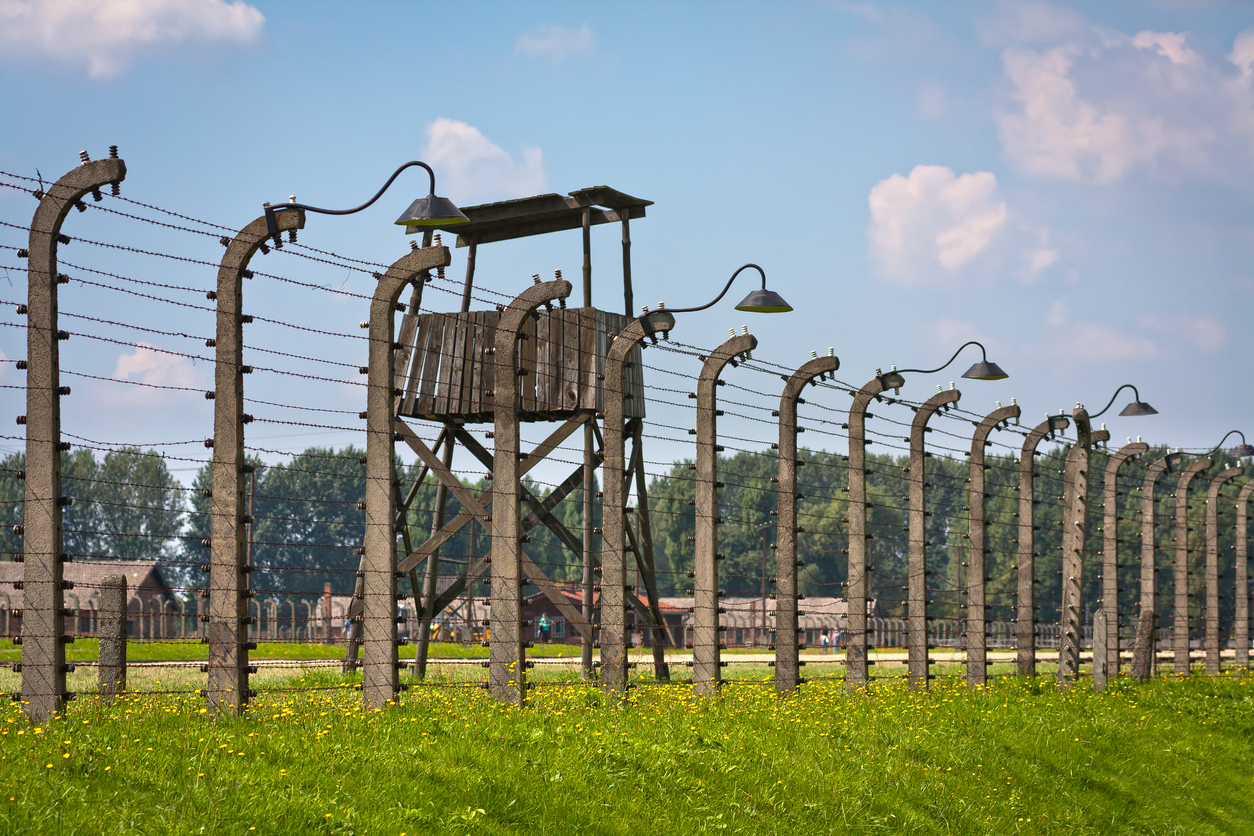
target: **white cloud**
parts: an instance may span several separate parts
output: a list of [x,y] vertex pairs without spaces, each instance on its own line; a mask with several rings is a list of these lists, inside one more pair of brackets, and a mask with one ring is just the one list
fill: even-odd
[[1114,327],[1088,322],[1078,322],[1073,325],[1073,332],[1064,338],[1070,347],[1072,355],[1084,359],[1094,360],[1151,359],[1157,355],[1159,349],[1155,343]]
[[1248,30],[1239,34],[1234,41],[1233,51],[1229,54],[1228,59],[1240,72],[1243,78],[1249,79],[1254,72],[1254,30]]
[[557,26],[543,26],[534,28],[519,36],[516,45],[516,53],[535,57],[547,57],[556,62],[578,53],[591,52],[595,46],[595,38],[589,25],[585,23],[577,28],[572,28]]
[[462,121],[439,117],[427,127],[427,142],[421,157],[431,164],[440,178],[440,192],[449,196],[456,202],[484,199],[498,200],[533,195],[543,191],[546,181],[541,150],[537,148],[523,148],[521,162],[490,141],[476,128]]
[[[959,346],[973,340],[981,342],[989,352],[996,353],[998,342],[985,335],[972,323],[946,316],[942,316],[923,327],[923,332],[931,347],[938,352],[938,360],[943,360]],[[939,357],[942,353],[945,357]]]
[[1152,341],[1112,326],[1076,319],[1067,305],[1059,300],[1050,308],[1045,321],[1055,331],[1047,336],[1051,352],[1054,356],[1068,360],[1091,362],[1125,360],[1147,360],[1156,357],[1159,351],[1158,346]]
[[1046,323],[1053,327],[1060,327],[1068,323],[1071,317],[1071,308],[1061,301],[1055,301],[1051,307],[1046,317]]
[[1024,0],[1020,2],[1000,2],[994,5],[998,13],[977,21],[977,33],[984,42],[989,44],[1054,42],[1062,38],[1080,35],[1092,28],[1079,13],[1050,4],[1033,0]]
[[1025,278],[1034,278],[1046,269],[1055,264],[1058,258],[1057,250],[1041,247],[1027,251],[1025,255],[1024,274]]
[[1143,328],[1159,332],[1183,342],[1204,353],[1215,353],[1227,345],[1228,337],[1226,329],[1217,319],[1207,316],[1194,317],[1185,315],[1164,318],[1154,315],[1143,317],[1140,323]]
[[1093,28],[1059,32],[1052,45],[1043,48],[1009,47],[1001,53],[1014,104],[997,117],[999,136],[1010,160],[1033,175],[1100,184],[1112,183],[1135,173],[1148,173],[1171,181],[1186,178],[1229,179],[1254,172],[1254,31],[1239,34],[1226,62],[1209,62],[1189,46],[1187,33],[1141,31],[1134,36]]
[[873,186],[869,196],[871,223],[868,233],[872,257],[886,281],[908,287],[955,284],[958,272],[983,254],[1007,221],[1007,205],[998,197],[996,178],[991,172],[968,173],[957,176],[946,166],[918,165],[905,177],[895,174]]
[[41,0],[0,0],[0,50],[9,54],[54,59],[72,64],[85,63],[92,78],[113,76],[123,71],[137,53],[156,46],[220,42],[250,43],[259,36],[265,19],[256,8],[240,0]]
[[1184,45],[1185,35],[1178,33],[1157,33],[1147,30],[1137,33],[1132,42],[1133,46],[1140,49],[1153,49],[1160,55],[1167,58],[1174,64],[1183,64],[1194,65],[1202,63],[1201,56]]
[[188,387],[197,387],[201,377],[189,359],[155,350],[150,344],[138,343],[134,353],[124,353],[119,356],[113,378],[121,380],[129,380],[149,385]]

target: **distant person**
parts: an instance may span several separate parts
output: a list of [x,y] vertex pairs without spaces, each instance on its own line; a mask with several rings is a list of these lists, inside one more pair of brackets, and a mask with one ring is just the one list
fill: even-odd
[[546,644],[550,642],[550,621],[547,614],[542,614],[539,620],[540,636],[542,642]]
[[824,654],[828,653],[829,639],[827,630],[825,628],[820,631],[820,637],[821,653]]

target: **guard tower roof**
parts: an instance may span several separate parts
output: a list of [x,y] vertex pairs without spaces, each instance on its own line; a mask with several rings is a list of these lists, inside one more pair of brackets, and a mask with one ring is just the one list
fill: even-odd
[[595,186],[574,191],[565,196],[554,193],[460,208],[471,221],[434,228],[457,234],[457,247],[519,238],[582,227],[584,214],[587,209],[591,225],[596,225],[645,217],[645,208],[654,202],[628,195],[606,186]]

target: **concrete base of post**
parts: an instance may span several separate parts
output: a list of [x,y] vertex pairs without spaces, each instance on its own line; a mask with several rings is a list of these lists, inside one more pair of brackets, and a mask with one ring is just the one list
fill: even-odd
[[125,575],[108,575],[101,580],[98,674],[100,695],[114,698],[126,690],[127,640],[127,585]]
[[1109,670],[1108,655],[1104,652],[1107,645],[1109,624],[1106,609],[1099,609],[1094,613],[1093,622],[1093,644],[1094,650],[1092,668],[1093,686],[1095,693],[1104,690],[1108,682]]
[[1148,611],[1142,606],[1138,621],[1131,671],[1131,676],[1141,682],[1147,682],[1153,674],[1153,662],[1155,650],[1154,631],[1154,618],[1153,611]]

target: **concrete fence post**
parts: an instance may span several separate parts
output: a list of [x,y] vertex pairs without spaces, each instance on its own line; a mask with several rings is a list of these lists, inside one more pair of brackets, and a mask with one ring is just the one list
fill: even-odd
[[1170,453],[1148,466],[1142,485],[1140,602],[1137,631],[1133,654],[1131,676],[1143,682],[1148,681],[1155,667],[1158,587],[1157,579],[1156,536],[1157,527],[1155,490],[1160,477],[1171,470],[1180,457],[1179,453]]
[[1102,651],[1108,646],[1109,640],[1108,634],[1109,630],[1108,611],[1104,608],[1099,608],[1094,612],[1093,627],[1093,645],[1094,649],[1092,667],[1093,688],[1096,693],[1105,689],[1110,675],[1109,662],[1109,655]]
[[1250,617],[1249,608],[1250,600],[1248,558],[1248,508],[1251,497],[1254,493],[1254,479],[1242,486],[1237,499],[1237,519],[1235,535],[1235,600],[1234,615],[1235,627],[1234,631],[1236,650],[1235,666],[1239,671],[1249,668],[1250,646]]
[[572,290],[570,282],[559,280],[535,284],[516,297],[500,314],[492,350],[495,367],[493,396],[494,429],[491,570],[491,633],[489,667],[489,691],[495,699],[518,704],[524,702],[526,686],[524,643],[521,600],[523,531],[520,520],[521,489],[520,478],[521,441],[519,424],[520,392],[518,377],[522,370],[518,348],[520,332],[526,318],[544,303],[567,298]]
[[1095,431],[1091,429],[1088,413],[1082,406],[1076,406],[1072,416],[1078,439],[1068,450],[1063,475],[1062,585],[1058,669],[1058,682],[1062,685],[1070,685],[1078,675],[1080,654],[1083,643],[1083,576],[1087,527],[1089,474],[1091,446],[1110,437],[1105,430]]
[[657,332],[670,332],[676,322],[671,314],[660,311],[635,319],[613,338],[605,362],[604,409],[603,516],[601,569],[600,677],[603,686],[613,691],[624,691],[627,681],[626,574],[625,555],[626,542],[625,525],[626,490],[630,476],[625,467],[624,377],[625,363],[640,341]]
[[[1218,508],[1221,489],[1227,482],[1243,474],[1243,467],[1232,467],[1221,472],[1212,479],[1207,493],[1206,526],[1205,609],[1205,669],[1208,674],[1217,675],[1221,669],[1220,655],[1219,572],[1219,531]],[[1240,593],[1239,587],[1235,592]]]
[[1210,467],[1213,461],[1207,457],[1193,461],[1183,469],[1177,481],[1175,496],[1175,542],[1173,628],[1173,673],[1188,674],[1191,668],[1190,658],[1189,573],[1189,547],[1188,494],[1192,480]]
[[849,409],[848,432],[849,445],[848,462],[848,550],[847,589],[848,637],[846,655],[846,690],[851,691],[865,687],[869,681],[867,652],[868,642],[868,612],[869,582],[868,543],[874,536],[867,534],[866,463],[866,419],[873,417],[867,410],[872,401],[882,402],[882,393],[890,388],[899,388],[904,385],[904,377],[894,372],[884,375],[877,370],[877,376],[856,391],[850,390],[853,401]]
[[17,254],[28,257],[28,303],[17,310],[27,315],[26,412],[16,422],[26,425],[24,519],[15,532],[23,535],[23,585],[24,593],[21,698],[27,717],[33,722],[44,722],[63,708],[66,689],[65,637],[62,510],[73,499],[62,495],[60,458],[69,445],[61,442],[60,398],[70,392],[60,385],[59,341],[70,336],[59,329],[58,284],[62,281],[57,264],[58,247],[72,240],[60,232],[68,213],[90,191],[98,198],[101,186],[120,183],[126,177],[126,166],[111,147],[111,158],[89,163],[86,152],[80,154],[84,163],[64,175],[46,191],[34,191],[39,203],[31,220],[28,249]]
[[718,453],[722,448],[717,445],[717,385],[723,382],[718,377],[728,363],[736,363],[735,358],[757,348],[756,336],[746,334],[731,337],[704,359],[698,382],[697,397],[695,511],[693,688],[697,695],[711,695],[717,693],[721,679],[721,654],[722,640],[719,615],[718,526],[720,522],[717,500],[717,475]]
[[1035,676],[1036,670],[1035,558],[1037,554],[1035,550],[1035,460],[1040,442],[1066,430],[1070,423],[1066,415],[1049,416],[1029,432],[1022,446],[1019,464],[1019,501],[1016,631],[1016,662],[1018,676]]
[[100,693],[104,696],[113,698],[126,690],[127,639],[127,585],[125,575],[117,574],[102,577],[100,591],[100,618],[98,672],[98,682]]
[[830,355],[809,360],[787,378],[781,398],[779,413],[776,561],[776,590],[775,681],[777,693],[788,693],[800,684],[798,640],[797,527],[797,406],[805,401],[799,397],[806,384],[839,368],[839,358]]
[[393,412],[395,389],[394,312],[405,307],[398,301],[403,289],[423,272],[450,264],[449,250],[441,245],[414,249],[392,264],[377,283],[370,305],[366,411],[367,433],[365,502],[366,512],[363,571],[362,644],[362,696],[365,709],[379,709],[393,701],[399,689],[397,650],[396,541],[397,536]]
[[[251,470],[244,457],[244,423],[252,419],[243,413],[243,375],[252,369],[243,363],[242,326],[246,319],[242,311],[242,282],[253,254],[267,245],[267,221],[264,215],[245,226],[227,245],[218,270],[216,290],[211,297],[216,299],[216,334],[208,343],[215,348],[215,389],[206,395],[214,400],[214,436],[205,443],[213,449],[212,459],[209,594],[209,652],[207,692],[209,712],[241,712],[249,697],[248,648],[249,604],[251,593],[246,562],[248,526],[251,522],[245,498],[245,474]],[[305,219],[302,210],[285,210],[275,215],[279,233],[303,228]]]
[[1020,408],[1016,405],[995,409],[977,423],[971,442],[968,501],[968,521],[967,578],[965,587],[967,592],[966,643],[967,668],[966,681],[969,686],[983,686],[987,681],[987,643],[986,566],[987,543],[985,503],[986,479],[985,449],[990,443],[988,437],[994,429],[1020,416]]
[[925,459],[931,455],[925,452],[925,436],[928,420],[938,411],[958,401],[962,395],[959,390],[951,389],[938,392],[918,407],[911,426],[910,443],[910,463],[907,469],[909,493],[908,589],[907,678],[912,687],[928,687],[930,663],[928,649],[926,529],[925,488]]
[[1148,450],[1148,445],[1141,442],[1133,442],[1125,445],[1109,457],[1105,468],[1102,567],[1102,596],[1099,602],[1100,608],[1105,614],[1105,644],[1094,643],[1094,674],[1096,683],[1097,661],[1099,655],[1104,655],[1104,675],[1108,678],[1117,678],[1120,668],[1120,652],[1118,559],[1120,541],[1118,535],[1118,471],[1123,464]]

